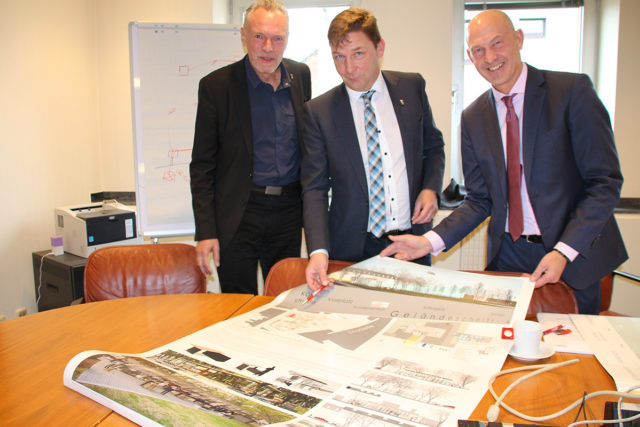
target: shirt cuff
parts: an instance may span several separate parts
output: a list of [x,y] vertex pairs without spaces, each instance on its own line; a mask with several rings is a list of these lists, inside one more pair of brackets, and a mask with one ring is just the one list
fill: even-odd
[[318,249],[313,251],[309,254],[309,258],[311,258],[312,255],[316,253],[322,253],[326,255],[328,259],[328,251],[325,249]]
[[446,245],[442,239],[437,233],[431,230],[426,233],[423,236],[428,239],[431,244],[432,248],[431,255],[435,256],[442,252],[442,251],[446,249]]
[[576,250],[572,248],[568,245],[562,242],[558,242],[554,247],[554,249],[555,249],[562,253],[569,261],[573,262],[575,259],[579,254]]

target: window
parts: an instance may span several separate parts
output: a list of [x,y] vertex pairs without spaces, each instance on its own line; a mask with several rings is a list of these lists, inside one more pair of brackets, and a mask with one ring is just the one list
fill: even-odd
[[[510,17],[516,29],[522,29],[525,36],[521,56],[524,61],[538,68],[560,71],[581,72],[582,32],[582,24],[583,18],[582,7],[555,7],[553,8],[523,8],[503,9]],[[489,88],[489,84],[480,76],[466,54],[466,27],[469,21],[482,10],[465,9],[465,53],[464,76],[464,108]]]
[[[593,34],[584,37],[583,27],[585,22],[593,26],[589,19],[584,19],[584,0],[549,1],[545,0],[515,0],[509,1],[487,0],[456,0],[455,14],[458,18],[454,25],[454,49],[460,49],[460,54],[453,57],[452,74],[452,119],[451,146],[448,154],[451,177],[460,183],[464,182],[460,154],[460,118],[462,110],[491,86],[478,74],[466,53],[466,24],[477,14],[488,8],[495,8],[505,11],[511,18],[516,28],[522,29],[525,34],[521,58],[537,68],[565,71],[594,73]],[[589,0],[589,16],[593,16],[593,4]],[[588,48],[583,50],[583,40]]]
[[[289,41],[284,56],[297,61],[305,63],[310,67],[312,80],[312,96],[316,97],[342,82],[340,77],[335,70],[327,36],[329,24],[338,13],[350,7],[350,0],[283,0],[289,15]],[[234,24],[242,25],[244,12],[254,0],[234,0],[232,20]]]
[[287,48],[284,56],[294,60],[305,63],[310,67],[312,78],[312,85],[313,97],[321,94],[341,83],[342,80],[335,69],[330,48],[327,37],[328,26],[336,15],[350,6],[335,6],[328,7],[288,8],[289,18],[290,35]]

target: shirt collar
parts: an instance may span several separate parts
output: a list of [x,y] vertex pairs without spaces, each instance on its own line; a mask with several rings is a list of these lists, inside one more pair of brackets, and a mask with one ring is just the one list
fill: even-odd
[[[260,79],[257,74],[255,70],[251,64],[247,56],[245,56],[245,67],[248,83],[254,89],[261,84],[267,84]],[[281,73],[281,80],[278,89],[287,88],[291,86],[291,80],[290,76],[285,67],[284,62],[281,62],[278,68]]]
[[492,87],[493,94],[495,100],[501,100],[505,96],[516,94],[525,94],[526,83],[528,71],[527,64],[523,62],[523,66],[520,75],[508,94],[505,94]]
[[[382,75],[380,72],[376,80],[370,89],[375,90],[374,96],[381,94],[387,94],[387,88]],[[368,92],[366,91],[362,92],[356,91],[352,89],[345,85],[351,104],[359,100],[363,93]]]

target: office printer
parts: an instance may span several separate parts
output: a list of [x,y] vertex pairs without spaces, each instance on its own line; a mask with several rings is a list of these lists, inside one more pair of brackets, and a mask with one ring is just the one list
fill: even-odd
[[55,208],[55,214],[56,234],[63,237],[64,251],[79,256],[87,258],[93,251],[103,247],[122,244],[139,244],[143,243],[142,237],[137,235],[136,225],[135,208],[124,205],[114,201],[106,201],[101,203]]

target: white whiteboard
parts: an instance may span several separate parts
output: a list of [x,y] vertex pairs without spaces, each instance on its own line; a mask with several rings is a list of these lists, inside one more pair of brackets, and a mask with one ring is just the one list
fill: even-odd
[[238,26],[224,25],[150,23],[130,22],[129,29],[134,152],[136,172],[136,197],[138,230],[143,235],[153,237],[182,236],[194,235],[195,229],[191,201],[189,173],[197,103],[198,80],[212,71],[241,59],[244,55]]

